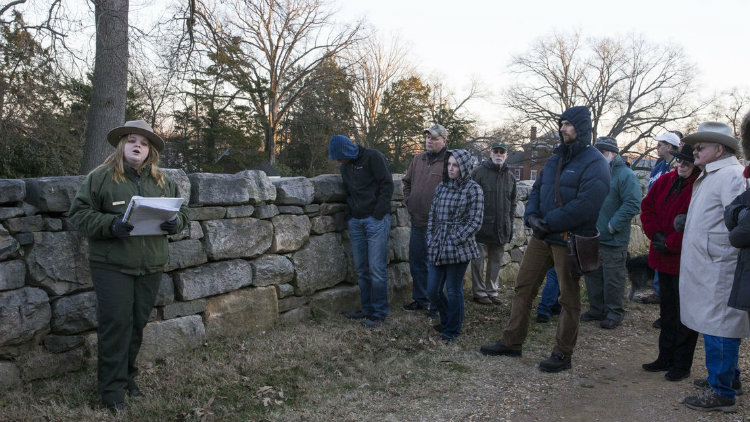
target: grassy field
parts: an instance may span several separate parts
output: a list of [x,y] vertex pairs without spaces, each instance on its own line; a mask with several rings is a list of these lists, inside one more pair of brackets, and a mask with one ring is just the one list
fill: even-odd
[[[561,374],[542,374],[536,370],[537,363],[548,356],[554,342],[556,317],[551,324],[532,323],[523,358],[487,358],[477,351],[482,343],[495,342],[508,318],[512,288],[506,287],[501,295],[505,300],[503,306],[482,306],[467,300],[463,336],[456,342],[444,344],[430,326],[435,323],[423,315],[401,311],[400,303],[392,303],[392,313],[383,327],[371,331],[337,314],[297,326],[279,326],[270,331],[212,341],[200,348],[154,362],[142,362],[139,383],[147,398],[127,400],[130,412],[116,417],[99,407],[93,368],[53,380],[36,381],[16,391],[6,392],[0,399],[0,421],[132,420],[137,421],[373,421],[519,420],[522,415],[537,421],[537,411],[544,411],[544,397],[578,389],[589,394],[597,369],[606,366],[592,357],[627,361],[630,352],[623,344],[639,341],[634,350],[644,350],[645,355],[636,359],[652,359],[649,355],[655,352],[654,331],[650,326],[658,306],[630,304],[626,324],[616,330],[602,330],[590,324],[582,326],[572,370]],[[613,357],[606,354],[614,344],[623,356]],[[703,362],[696,355],[696,368]]]

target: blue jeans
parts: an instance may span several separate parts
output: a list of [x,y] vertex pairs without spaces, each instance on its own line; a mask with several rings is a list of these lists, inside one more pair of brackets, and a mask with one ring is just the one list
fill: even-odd
[[654,292],[656,296],[660,296],[659,276],[658,270],[654,270],[654,277],[653,284]]
[[428,263],[428,290],[431,303],[437,308],[440,316],[440,324],[442,327],[441,335],[447,339],[455,339],[461,334],[461,330],[464,314],[463,279],[469,262],[451,264],[435,266]]
[[732,338],[720,337],[703,334],[705,350],[705,360],[708,373],[708,381],[714,392],[730,400],[734,401],[736,392],[732,387],[732,383],[734,379],[739,379],[740,374],[737,365],[741,338]]
[[410,271],[413,283],[412,294],[412,299],[416,302],[426,307],[429,305],[428,289],[427,248],[426,239],[427,227],[420,227],[412,226],[410,234],[409,253],[409,257]]
[[553,266],[546,274],[546,282],[541,295],[541,299],[538,305],[537,312],[539,314],[550,316],[554,313],[559,313],[561,309],[561,306],[558,301],[560,290],[557,275]]
[[386,269],[387,263],[387,247],[390,228],[390,214],[386,214],[383,219],[378,220],[371,216],[363,219],[351,218],[348,222],[354,262],[357,274],[361,297],[362,310],[365,315],[384,320],[390,309],[388,299],[388,286]]

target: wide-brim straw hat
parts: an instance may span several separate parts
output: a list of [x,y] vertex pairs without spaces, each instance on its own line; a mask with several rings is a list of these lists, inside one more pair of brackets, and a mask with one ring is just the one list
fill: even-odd
[[739,150],[739,142],[732,136],[733,130],[730,126],[724,123],[712,121],[700,123],[696,133],[691,134],[682,139],[685,144],[694,145],[700,142],[717,143],[730,148],[736,152]]
[[107,140],[112,146],[117,147],[119,141],[122,136],[130,134],[138,134],[146,137],[158,152],[162,152],[165,146],[165,143],[163,139],[153,131],[152,127],[145,120],[134,120],[125,122],[123,126],[112,129],[107,135]]

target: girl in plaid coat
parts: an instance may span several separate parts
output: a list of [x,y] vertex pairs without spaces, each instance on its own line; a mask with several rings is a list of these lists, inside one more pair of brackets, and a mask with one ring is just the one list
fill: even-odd
[[443,339],[449,341],[455,340],[460,334],[464,315],[463,278],[469,262],[480,255],[474,235],[482,225],[484,197],[481,187],[471,179],[471,164],[472,158],[467,150],[447,150],[447,159],[443,174],[443,180],[436,188],[430,210],[427,233],[428,255],[428,290],[431,303],[435,305],[440,315],[440,323],[433,328],[440,332]]

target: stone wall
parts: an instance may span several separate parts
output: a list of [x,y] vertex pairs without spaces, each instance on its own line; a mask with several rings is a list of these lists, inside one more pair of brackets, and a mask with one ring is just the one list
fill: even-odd
[[[190,208],[191,224],[180,233],[169,237],[170,253],[154,311],[146,328],[140,358],[148,361],[185,349],[198,347],[208,338],[238,334],[271,327],[278,322],[295,323],[317,316],[332,315],[358,306],[359,296],[346,223],[343,185],[339,175],[323,175],[309,179],[301,177],[270,179],[261,171],[245,171],[235,174],[189,174],[168,168],[167,174],[176,181]],[[96,303],[87,260],[87,239],[79,235],[67,221],[67,211],[84,176],[13,180],[0,180],[0,389],[12,387],[34,379],[52,377],[96,363]],[[409,218],[404,206],[400,175],[396,175],[388,256],[388,277],[393,307],[410,300],[411,282],[408,260]],[[531,184],[521,181],[513,242],[507,246],[500,278],[505,283],[513,283],[528,239],[521,218]]]

